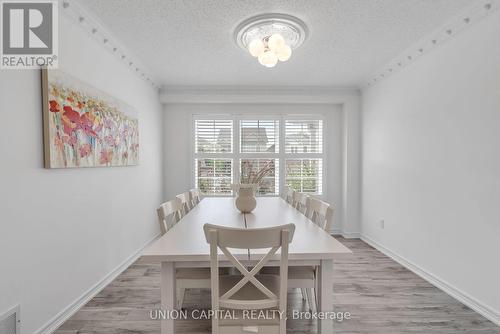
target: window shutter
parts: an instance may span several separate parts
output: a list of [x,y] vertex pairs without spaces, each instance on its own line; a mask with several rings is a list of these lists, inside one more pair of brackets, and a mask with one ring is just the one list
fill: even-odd
[[206,195],[227,195],[232,193],[231,186],[233,177],[232,170],[232,159],[195,159],[196,181],[196,188],[200,189],[201,192]]
[[[240,177],[242,183],[259,183],[258,195],[279,195],[279,159],[264,159],[248,158],[240,160]],[[266,170],[265,176],[259,176],[259,172],[265,170]]]
[[286,176],[285,183],[293,189],[299,192],[322,195],[322,159],[286,159]]
[[205,120],[201,119],[195,121],[195,153],[232,153],[233,124],[233,120]]
[[291,154],[310,153],[323,153],[323,120],[286,120],[285,125],[285,153]]
[[241,153],[279,153],[279,120],[240,120],[240,137]]

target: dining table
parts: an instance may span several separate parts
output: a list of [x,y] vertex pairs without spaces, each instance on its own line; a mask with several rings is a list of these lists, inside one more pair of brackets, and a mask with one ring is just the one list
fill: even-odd
[[[210,248],[205,238],[203,224],[212,224],[238,228],[261,228],[282,225],[291,223],[295,225],[295,233],[289,247],[288,266],[314,266],[318,268],[317,285],[318,313],[326,315],[333,312],[333,260],[338,256],[351,253],[349,249],[280,197],[256,197],[257,204],[255,209],[250,213],[242,213],[235,207],[234,198],[226,197],[206,197],[191,210],[177,223],[145,249],[142,255],[143,259],[150,262],[161,262],[161,306],[163,310],[174,310],[176,306],[176,268],[210,268]],[[268,249],[232,250],[233,255],[240,261],[249,266],[256,263],[267,253]],[[318,322],[318,329],[320,333],[325,334],[333,333],[334,326],[332,316],[323,316]],[[175,334],[175,320],[171,318],[161,319],[161,334]],[[232,267],[232,263],[226,259],[224,254],[219,249],[219,266]],[[279,251],[265,266],[279,266]]]

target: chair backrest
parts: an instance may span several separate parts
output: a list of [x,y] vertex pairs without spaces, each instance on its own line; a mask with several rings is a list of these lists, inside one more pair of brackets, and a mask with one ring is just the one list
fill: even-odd
[[304,214],[306,213],[307,205],[307,203],[309,196],[306,194],[295,191],[294,190],[293,197],[293,206],[299,211]]
[[[286,311],[288,263],[288,245],[292,240],[295,228],[293,224],[284,225],[266,228],[252,229],[224,227],[205,223],[204,228],[206,239],[210,246],[212,305],[212,310],[216,311],[221,308],[240,309],[260,309],[276,307],[281,311]],[[244,277],[221,296],[219,295],[218,248],[222,251],[227,258],[241,273]],[[260,282],[256,276],[262,268],[276,253],[281,247],[279,297]],[[269,252],[249,271],[227,248],[244,249],[254,249],[271,248]],[[248,283],[253,284],[265,297],[261,299],[244,300],[231,298]]]
[[312,197],[308,197],[307,204],[306,216],[317,225],[324,229],[325,229],[325,225],[328,220],[327,212],[330,207],[328,203]]
[[334,211],[333,207],[330,206],[327,210],[326,214],[326,218],[324,223],[323,225],[323,229],[328,232],[330,232],[331,227],[333,223]]
[[190,211],[192,207],[191,200],[191,195],[189,191],[177,195],[176,198],[180,200],[182,204],[181,217],[183,217]]
[[200,190],[196,188],[197,189],[191,189],[190,192],[191,200],[192,204],[192,207],[196,206],[201,200],[201,192]]
[[180,220],[181,216],[180,210],[182,209],[182,204],[180,200],[176,198],[176,199],[161,204],[157,211],[160,227],[162,235],[164,234],[174,225]]
[[290,187],[289,186],[285,186],[284,188],[283,197],[284,200],[291,205],[293,205],[293,199],[294,195],[293,195],[295,191]]

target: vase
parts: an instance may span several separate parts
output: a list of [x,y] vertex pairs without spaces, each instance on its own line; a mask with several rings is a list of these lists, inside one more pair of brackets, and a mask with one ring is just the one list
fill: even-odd
[[244,213],[248,213],[252,212],[255,208],[257,203],[255,196],[255,192],[258,186],[254,184],[237,184],[232,186],[234,191],[236,191],[235,205],[240,212]]

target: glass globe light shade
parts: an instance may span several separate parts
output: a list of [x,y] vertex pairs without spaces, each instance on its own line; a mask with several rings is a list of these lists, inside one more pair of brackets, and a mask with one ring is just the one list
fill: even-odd
[[268,40],[268,45],[269,49],[276,52],[278,51],[285,46],[285,41],[282,35],[277,33],[275,33],[270,36]]
[[291,57],[292,51],[290,47],[291,46],[285,45],[277,52],[277,56],[278,60],[283,62],[288,60]]
[[265,51],[258,56],[258,60],[261,65],[268,67],[268,68],[273,67],[277,64],[278,60],[278,58],[274,52],[272,51]]
[[248,46],[248,49],[250,53],[253,57],[257,57],[262,53],[264,52],[265,47],[263,42],[259,39],[255,39],[251,41]]

